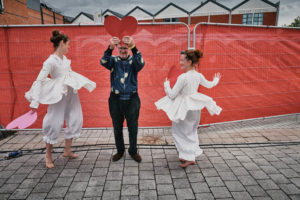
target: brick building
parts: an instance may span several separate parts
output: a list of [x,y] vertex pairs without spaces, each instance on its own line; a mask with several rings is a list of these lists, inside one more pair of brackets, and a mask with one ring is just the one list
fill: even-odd
[[137,6],[134,8],[125,15],[126,16],[132,16],[136,18],[139,22],[154,22],[154,16],[153,14],[138,6]]
[[[242,1],[238,4],[232,8],[229,8],[215,0],[207,0],[200,3],[200,5],[190,11],[188,11],[173,3],[170,3],[164,7],[154,14],[153,14],[142,8],[137,6],[126,14],[125,16],[133,16],[140,22],[183,22],[187,24],[195,24],[201,22],[223,23],[236,24],[244,24],[263,25],[276,26],[278,23],[278,19],[280,2],[275,4],[267,0],[246,0]],[[116,17],[123,18],[118,15],[115,15]],[[109,15],[114,15],[112,11]]]
[[73,24],[95,24],[94,17],[94,16],[88,13],[84,12],[80,12],[71,22]]
[[51,8],[44,4],[40,4],[40,0],[0,0],[1,4],[0,9],[0,25],[24,24],[59,24],[70,23],[70,18],[66,17],[55,11]]

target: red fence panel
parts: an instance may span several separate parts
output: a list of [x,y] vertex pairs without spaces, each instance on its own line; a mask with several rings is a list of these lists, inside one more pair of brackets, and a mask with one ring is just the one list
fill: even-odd
[[[110,91],[110,72],[100,65],[100,59],[108,46],[108,41],[110,37],[106,32],[103,26],[72,26],[46,27],[4,27],[0,28],[0,96],[0,123],[5,125],[13,119],[29,110],[29,104],[24,97],[25,92],[29,90],[32,84],[41,69],[43,62],[53,51],[50,40],[52,30],[57,29],[64,31],[71,38],[70,51],[66,56],[72,61],[71,65],[73,70],[84,75],[97,83],[97,88],[91,93],[83,89],[79,91],[84,117],[84,127],[111,127],[112,125],[108,109],[108,99]],[[142,53],[146,64],[144,68],[139,74],[139,92],[141,100],[141,108],[139,126],[159,126],[170,125],[170,122],[164,113],[156,110],[154,102],[164,96],[163,85],[164,80],[168,73],[170,66],[179,64],[180,50],[187,49],[187,41],[188,29],[182,24],[170,24],[166,25],[139,25],[137,31],[133,36],[138,48]],[[42,120],[46,112],[46,106],[41,104],[38,113],[38,120],[32,127],[40,128],[42,124]]]
[[[210,117],[205,108],[202,113],[201,124],[236,120],[300,112],[300,30],[279,28],[230,26],[202,24],[196,27],[196,48],[203,50],[204,56],[200,61],[199,71],[210,81],[215,72],[221,72],[223,76],[218,86],[212,89],[199,88],[199,91],[214,98],[223,109],[221,116]],[[71,39],[71,48],[67,56],[71,61],[72,69],[86,76],[97,83],[97,87],[91,94],[83,89],[79,93],[83,109],[84,119],[84,127],[111,127],[112,125],[108,110],[108,100],[110,89],[109,71],[100,65],[99,61],[108,45],[109,36],[102,26],[65,26],[53,27],[41,26],[37,27],[0,27],[0,123],[5,125],[13,119],[29,110],[29,104],[24,97],[24,93],[29,90],[31,85],[36,78],[42,66],[43,61],[52,53],[53,49],[49,40],[52,30],[56,28],[65,32]],[[142,52],[146,65],[139,75],[139,92],[142,104],[141,108],[139,126],[167,126],[171,124],[164,112],[156,110],[154,102],[164,96],[163,82],[171,66],[179,67],[180,50],[187,49],[187,39],[188,29],[182,24],[170,24],[166,25],[139,25],[137,31],[134,36],[138,49]],[[40,128],[46,111],[46,105],[41,105],[38,112],[38,120],[33,127]]]
[[202,113],[201,124],[245,119],[293,113],[300,113],[300,29],[255,27],[219,25],[201,24],[196,27],[196,48],[203,50],[204,56],[200,61],[199,71],[208,79],[212,79],[214,72],[221,72],[222,78],[218,86],[212,89],[206,89],[200,86],[199,91],[214,98],[217,103],[223,110],[219,117],[210,117],[205,109]]

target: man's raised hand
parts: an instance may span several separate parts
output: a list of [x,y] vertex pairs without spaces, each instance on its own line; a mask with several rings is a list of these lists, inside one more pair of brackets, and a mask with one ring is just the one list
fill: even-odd
[[110,39],[110,43],[109,46],[112,51],[116,45],[117,46],[120,42],[120,39],[117,37],[113,37]]
[[124,44],[125,44],[129,47],[127,48],[133,48],[135,45],[133,38],[130,36],[124,36],[122,40]]

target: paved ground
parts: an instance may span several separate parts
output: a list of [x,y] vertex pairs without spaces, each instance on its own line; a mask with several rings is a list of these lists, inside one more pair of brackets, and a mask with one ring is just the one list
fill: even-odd
[[[115,150],[111,144],[114,142],[111,129],[93,130],[84,130],[82,136],[75,141],[75,149],[80,154],[80,158],[75,160],[64,159],[60,156],[62,148],[56,148],[54,153],[56,169],[45,169],[42,151],[37,148],[44,148],[41,131],[22,131],[13,136],[0,141],[0,159],[4,158],[6,150],[25,149],[23,156],[15,159],[0,161],[0,199],[123,199],[201,199],[205,200],[214,199],[300,199],[300,115],[292,115],[285,117],[279,117],[263,120],[253,120],[245,122],[232,123],[199,128],[199,137],[204,153],[197,159],[197,165],[191,166],[184,170],[179,167],[177,152],[173,145],[170,128],[152,129],[140,129],[139,135],[140,151],[144,161],[139,164],[130,159],[128,155],[124,158],[117,162],[111,162],[110,159]],[[60,138],[60,143],[56,147],[63,146],[63,138]],[[34,148],[34,151],[27,151]]]

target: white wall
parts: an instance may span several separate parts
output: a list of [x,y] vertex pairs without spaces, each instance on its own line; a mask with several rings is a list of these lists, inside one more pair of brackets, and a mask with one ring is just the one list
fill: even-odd
[[82,14],[76,19],[76,20],[71,23],[74,24],[95,24],[95,22],[89,18]]

